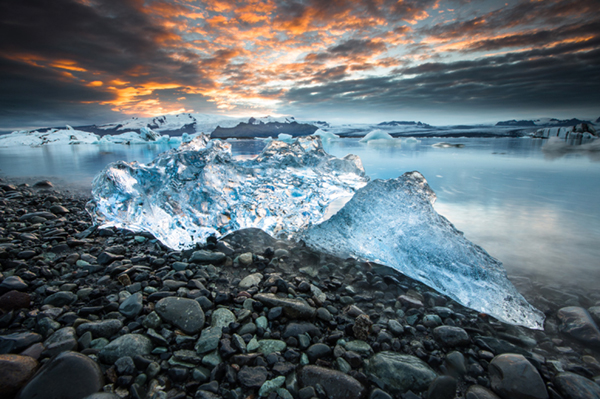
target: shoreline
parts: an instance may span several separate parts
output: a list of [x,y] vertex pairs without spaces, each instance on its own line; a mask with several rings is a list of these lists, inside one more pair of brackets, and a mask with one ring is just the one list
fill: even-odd
[[[544,332],[504,324],[462,306],[388,267],[321,254],[287,241],[276,240],[257,229],[241,230],[199,250],[178,252],[166,248],[149,235],[112,229],[90,231],[91,221],[84,208],[89,196],[84,191],[58,190],[49,184],[35,189],[31,178],[28,187],[0,181],[0,366],[0,384],[14,384],[3,391],[24,395],[50,388],[75,390],[95,388],[84,395],[104,390],[109,397],[172,398],[244,398],[251,395],[277,398],[345,397],[396,398],[493,398],[494,392],[504,398],[535,389],[542,395],[573,397],[572,389],[600,391],[593,379],[600,374],[600,332],[586,310],[598,321],[600,293],[565,292],[523,277],[511,276],[511,280],[528,300],[547,315]],[[524,382],[511,373],[519,365],[530,372]],[[69,371],[53,376],[51,365],[61,363]],[[7,369],[19,378],[1,378]],[[412,376],[400,382],[398,375]],[[85,372],[78,382],[72,379]]]

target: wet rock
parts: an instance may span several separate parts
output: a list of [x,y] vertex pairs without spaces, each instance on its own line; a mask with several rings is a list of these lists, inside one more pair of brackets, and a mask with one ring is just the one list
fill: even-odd
[[320,329],[311,323],[305,322],[303,323],[289,323],[286,327],[284,331],[283,338],[285,339],[291,337],[297,337],[302,334],[308,334],[312,337],[316,336],[318,337],[322,335]]
[[256,286],[262,281],[263,277],[264,276],[260,273],[255,273],[249,275],[242,279],[238,285],[239,288],[243,290],[248,289],[254,286]]
[[47,305],[51,305],[57,307],[61,307],[72,304],[77,301],[78,297],[74,293],[67,291],[60,291],[56,293],[49,296],[45,299],[43,303]]
[[118,319],[108,319],[101,321],[93,322],[89,322],[81,324],[77,327],[77,335],[81,336],[87,332],[90,332],[94,338],[104,337],[105,338],[109,338],[115,335],[123,326],[122,321]]
[[437,375],[427,364],[415,356],[396,353],[394,352],[385,351],[377,354],[370,358],[366,364],[365,370],[371,379],[386,391],[396,394],[401,394],[410,390],[419,392],[426,390]]
[[264,397],[269,396],[269,394],[275,391],[279,388],[282,387],[285,382],[285,377],[281,376],[280,376],[270,380],[269,380],[264,383],[263,384],[259,390],[259,396]]
[[287,348],[287,344],[283,341],[279,340],[266,339],[258,341],[259,348],[258,346],[258,351],[263,354],[266,355],[277,352],[283,352]]
[[286,316],[293,319],[308,319],[313,318],[317,310],[300,299],[292,299],[284,297],[279,297],[273,294],[256,294],[253,299],[257,300],[270,307],[274,307],[281,306]]
[[451,347],[460,346],[464,346],[470,343],[469,335],[465,330],[459,327],[449,326],[442,326],[434,328],[433,332],[434,335],[443,345]]
[[577,374],[569,372],[564,372],[557,375],[554,380],[555,384],[566,399],[578,399],[583,398],[596,399],[600,399],[600,386],[595,382]]
[[507,341],[500,339],[492,337],[478,337],[474,342],[483,349],[488,349],[492,351],[495,355],[506,353],[515,353],[530,357],[532,353]]
[[206,353],[217,349],[220,340],[222,335],[222,330],[219,326],[214,328],[210,327],[202,330],[201,334],[198,340],[195,345],[195,350],[200,354]]
[[307,387],[315,387],[319,385],[323,388],[326,394],[329,399],[357,399],[366,397],[366,390],[362,384],[352,377],[341,372],[318,366],[309,365],[302,368],[299,374],[299,379],[302,386]]
[[268,377],[268,372],[266,368],[262,366],[253,367],[243,366],[236,376],[240,384],[244,387],[248,389],[258,389],[264,384]]
[[371,327],[373,323],[371,321],[368,315],[359,315],[355,318],[355,322],[352,330],[356,338],[360,340],[366,340],[370,332]]
[[50,399],[78,399],[89,395],[98,392],[104,384],[103,376],[98,364],[88,357],[79,353],[73,352],[63,352],[51,360],[39,371],[37,375],[26,384],[17,397],[19,399],[39,398]]
[[362,356],[365,357],[371,356],[373,354],[373,350],[371,346],[367,342],[360,340],[354,340],[348,342],[344,345],[346,350],[352,352],[357,353]]
[[484,387],[479,385],[471,385],[467,391],[466,395],[466,399],[500,399],[495,393]]
[[65,327],[58,330],[47,339],[44,343],[45,350],[43,352],[44,355],[50,357],[54,356],[62,352],[76,350],[78,346],[77,338],[74,327]]
[[31,297],[28,293],[12,290],[0,296],[0,309],[7,311],[25,309],[30,307]]
[[0,293],[13,290],[19,291],[23,291],[28,288],[28,284],[23,281],[21,277],[15,276],[9,276],[4,279],[0,285]]
[[24,356],[11,354],[0,355],[0,396],[9,398],[16,394],[34,374],[38,364],[36,360],[28,356]]
[[327,345],[321,343],[317,343],[310,346],[306,351],[308,357],[312,364],[318,359],[329,356],[331,355],[332,351]]
[[518,354],[503,354],[497,356],[490,362],[489,371],[492,389],[503,398],[508,399],[544,399],[548,398],[548,394],[544,382],[536,368],[523,356]]
[[24,349],[33,344],[42,341],[42,337],[40,334],[28,332],[21,333],[16,333],[5,335],[0,336],[0,354],[3,354],[13,352],[17,352]]
[[53,213],[57,215],[63,215],[71,212],[65,207],[61,205],[52,205],[49,210]]
[[225,308],[219,308],[214,310],[211,317],[211,327],[215,328],[219,328],[228,327],[232,323],[236,321],[236,317],[229,309]]
[[124,256],[115,254],[108,252],[104,251],[99,254],[97,258],[97,263],[102,266],[109,265],[114,262],[117,261],[124,259]]
[[139,315],[143,308],[143,298],[142,294],[138,292],[133,294],[126,299],[120,304],[119,308],[119,312],[125,316],[129,318],[133,318]]
[[176,297],[167,297],[160,300],[155,306],[155,310],[162,319],[181,329],[184,333],[192,335],[197,333],[203,328],[205,320],[204,312],[197,301],[191,299]]
[[203,250],[194,251],[190,257],[189,262],[200,263],[219,263],[223,262],[226,258],[225,254],[221,252],[214,252]]
[[457,381],[453,377],[447,376],[437,376],[433,381],[429,387],[427,393],[427,399],[454,399],[455,397],[457,386]]
[[600,331],[587,311],[584,308],[573,306],[558,309],[557,316],[560,322],[560,330],[565,333],[582,342],[596,347],[600,347]]
[[153,348],[151,341],[145,336],[138,334],[126,334],[119,337],[102,348],[99,353],[99,357],[102,362],[109,364],[113,364],[119,357],[127,356],[134,357],[139,355],[143,356],[149,354]]

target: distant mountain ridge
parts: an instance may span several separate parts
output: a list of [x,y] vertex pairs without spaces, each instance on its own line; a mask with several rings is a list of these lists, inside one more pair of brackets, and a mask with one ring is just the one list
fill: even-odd
[[382,122],[377,125],[380,126],[407,126],[426,127],[431,127],[431,125],[420,122],[410,121],[385,121],[387,122]]
[[[513,120],[501,121],[496,124],[496,126],[507,126],[530,127],[568,127],[577,125],[583,123],[587,124],[591,124],[592,122],[575,118],[561,120],[554,118],[540,118],[542,119],[530,120]],[[596,123],[600,123],[600,118],[596,119]]]

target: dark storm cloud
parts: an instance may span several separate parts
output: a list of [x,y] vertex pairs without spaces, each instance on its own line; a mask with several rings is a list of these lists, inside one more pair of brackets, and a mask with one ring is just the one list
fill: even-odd
[[351,39],[329,48],[325,52],[315,53],[310,53],[304,59],[309,62],[323,62],[331,59],[342,58],[360,58],[362,57],[380,53],[386,50],[386,45],[382,42],[378,42],[368,39]]
[[545,107],[563,106],[571,109],[600,103],[600,50],[580,53],[566,53],[577,45],[573,43],[562,48],[564,54],[548,56],[549,50],[538,50],[476,60],[451,63],[429,63],[415,67],[396,70],[397,74],[381,77],[334,82],[315,87],[290,90],[286,97],[298,109],[312,104],[320,108],[340,109],[358,104],[369,109],[427,108],[454,109],[462,107],[489,110],[498,107],[508,108],[523,107],[539,110]]

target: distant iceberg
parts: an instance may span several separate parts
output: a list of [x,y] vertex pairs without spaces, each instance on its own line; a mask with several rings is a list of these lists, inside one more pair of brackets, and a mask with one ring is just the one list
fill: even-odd
[[0,135],[0,147],[26,146],[37,147],[47,145],[52,145],[65,144],[69,145],[86,144],[97,144],[101,138],[98,135],[91,133],[75,130],[69,126],[64,129],[50,129],[44,132],[32,131],[16,131],[6,135]]
[[331,141],[332,140],[339,139],[339,136],[330,132],[325,131],[321,129],[319,129],[313,133],[313,136],[318,136],[321,140],[323,142]]
[[401,139],[397,139],[393,137],[388,133],[379,129],[375,129],[370,132],[365,136],[358,141],[369,144],[383,144],[388,145],[395,144],[399,145],[401,143]]
[[[110,164],[92,182],[93,199],[88,207],[96,223],[103,227],[114,226],[151,233],[167,246],[179,250],[192,247],[212,234],[221,236],[241,228],[256,227],[278,237],[301,239],[313,248],[344,257],[349,255],[390,266],[453,298],[464,305],[493,316],[502,321],[532,328],[542,328],[544,315],[528,304],[507,279],[503,266],[483,250],[469,241],[446,219],[435,212],[433,205],[435,195],[419,172],[408,173],[397,179],[369,181],[358,157],[350,154],[342,159],[326,154],[318,137],[305,137],[286,143],[276,140],[270,141],[259,156],[250,160],[234,160],[229,143],[200,136],[190,142],[160,155],[150,164],[118,162]],[[331,209],[351,198],[339,211]]]

